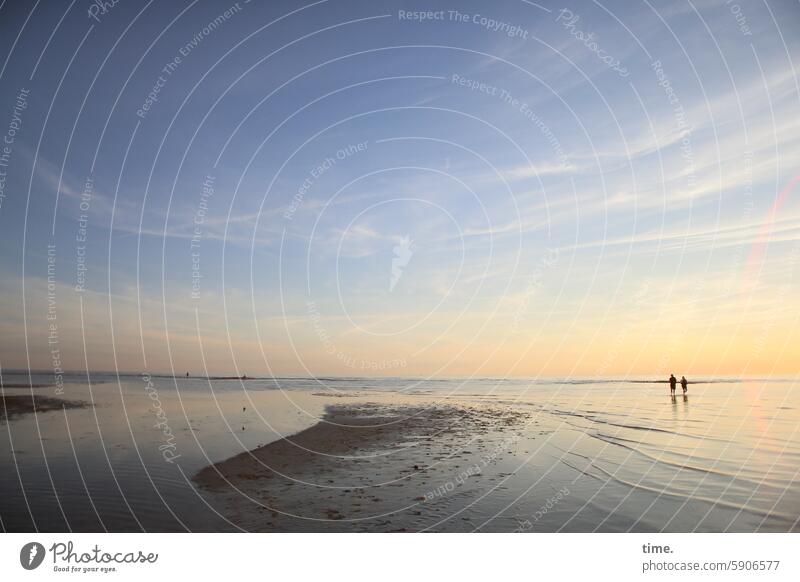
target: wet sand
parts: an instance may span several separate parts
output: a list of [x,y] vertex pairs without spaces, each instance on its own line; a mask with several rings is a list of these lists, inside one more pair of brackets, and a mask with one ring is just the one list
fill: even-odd
[[[474,486],[498,480],[497,461],[506,448],[513,447],[528,415],[501,407],[356,403],[349,405],[330,405],[322,421],[307,430],[203,469],[193,478],[211,504],[239,526],[247,531],[417,531],[433,528],[459,512],[452,504],[458,499],[475,497]],[[475,525],[456,517],[461,525],[446,528],[472,530]]]
[[[527,380],[499,385],[493,380],[475,382],[349,379],[327,380],[325,386],[307,379],[285,380],[289,387],[280,391],[228,381],[152,379],[159,398],[154,402],[141,377],[117,380],[103,374],[92,377],[92,385],[66,384],[66,399],[93,403],[93,407],[65,410],[61,399],[31,401],[31,390],[6,391],[0,416],[0,519],[7,531],[355,531],[711,532],[800,531],[800,484],[797,479],[799,404],[795,380],[697,384],[687,398],[671,399],[664,384],[622,383],[533,384]],[[163,447],[174,442],[177,459],[173,464],[164,460]],[[5,376],[4,385],[29,379]],[[162,415],[170,430],[169,442],[161,426]]]
[[2,403],[2,415],[0,415],[0,421],[11,420],[27,414],[48,412],[65,409],[86,408],[91,404],[81,401],[71,400],[33,395],[1,395],[0,400]]

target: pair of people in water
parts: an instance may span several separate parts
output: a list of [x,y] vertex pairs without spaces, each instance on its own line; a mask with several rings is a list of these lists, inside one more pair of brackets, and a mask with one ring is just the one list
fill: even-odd
[[[670,392],[674,395],[676,390],[677,380],[673,374],[671,374],[669,379],[670,387]],[[687,392],[688,381],[686,380],[685,376],[682,376],[680,383],[682,387],[683,393],[686,394]]]

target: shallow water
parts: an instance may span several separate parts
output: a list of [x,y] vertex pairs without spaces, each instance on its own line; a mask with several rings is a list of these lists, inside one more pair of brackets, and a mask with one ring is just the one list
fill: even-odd
[[[431,381],[415,379],[284,379],[226,380],[151,378],[152,388],[144,377],[92,374],[91,385],[86,377],[66,377],[63,397],[94,402],[93,408],[30,415],[0,424],[0,516],[7,531],[129,531],[234,530],[230,515],[221,516],[193,486],[190,479],[199,468],[309,427],[319,420],[327,403],[347,403],[346,395],[366,402],[400,394],[405,401],[444,402],[509,407],[530,413],[518,439],[493,459],[493,471],[427,504],[423,513],[396,516],[409,529],[451,531],[797,531],[800,512],[800,434],[800,398],[791,379],[731,379],[690,385],[687,397],[670,398],[667,385],[643,377],[624,381],[455,379]],[[5,394],[26,394],[30,389],[5,387],[29,382],[28,374],[3,373]],[[490,450],[497,434],[472,437],[485,450]],[[32,388],[37,395],[55,396],[53,386]],[[50,384],[52,377],[31,376],[33,384]]]

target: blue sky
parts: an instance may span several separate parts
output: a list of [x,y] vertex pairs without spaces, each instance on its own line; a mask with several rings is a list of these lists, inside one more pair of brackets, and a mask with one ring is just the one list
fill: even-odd
[[[491,375],[662,373],[673,364],[696,373],[788,373],[795,359],[800,215],[792,179],[799,173],[797,2],[536,3],[504,2],[119,3],[101,13],[91,2],[51,3],[5,2],[0,9],[3,54],[0,131],[7,133],[23,90],[27,92],[11,148],[0,215],[2,288],[0,366],[52,368],[54,345],[65,367],[204,373]],[[53,245],[55,318],[48,321],[48,245]],[[48,343],[49,323],[55,322],[57,341]],[[405,14],[429,11],[424,22]]]

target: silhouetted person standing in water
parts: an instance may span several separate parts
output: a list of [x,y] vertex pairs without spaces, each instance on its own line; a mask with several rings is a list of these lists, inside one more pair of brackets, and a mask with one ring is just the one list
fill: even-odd
[[674,395],[676,390],[677,380],[673,374],[671,374],[669,379],[670,387],[670,393]]
[[682,389],[684,394],[688,393],[687,392],[687,387],[688,383],[685,377],[686,376],[682,376],[680,383],[681,383]]

